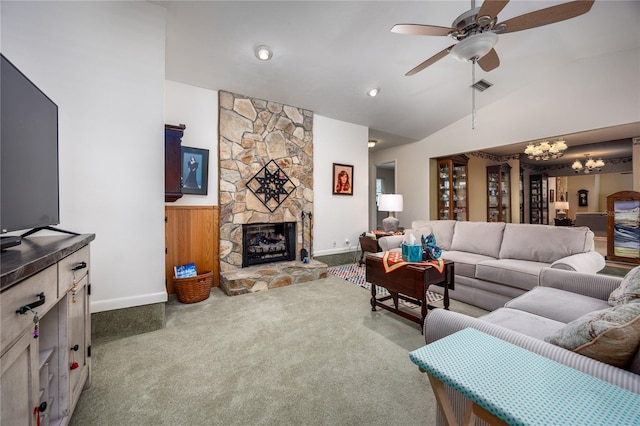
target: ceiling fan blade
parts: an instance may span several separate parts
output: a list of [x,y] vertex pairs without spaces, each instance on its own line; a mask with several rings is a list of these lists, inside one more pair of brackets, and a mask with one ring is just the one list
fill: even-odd
[[507,33],[529,29],[558,22],[576,17],[588,12],[591,8],[595,0],[578,0],[561,4],[522,15],[513,18],[496,25],[496,28],[504,25],[506,28],[499,33]]
[[390,31],[399,34],[416,35],[439,36],[447,36],[450,32],[456,29],[445,27],[436,26],[417,24],[396,24]]
[[482,5],[478,13],[477,17],[488,16],[492,18],[497,16],[507,4],[508,4],[509,0],[485,0]]
[[491,71],[499,66],[500,62],[499,58],[495,49],[491,49],[487,54],[480,58],[477,62],[482,69],[486,72]]
[[455,46],[453,45],[446,48],[420,64],[405,74],[405,76],[411,76],[421,71],[449,54],[450,50]]

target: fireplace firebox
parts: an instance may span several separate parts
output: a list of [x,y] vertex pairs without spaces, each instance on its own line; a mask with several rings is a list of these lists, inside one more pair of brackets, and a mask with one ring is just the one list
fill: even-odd
[[242,227],[242,267],[247,267],[253,265],[274,262],[295,260],[296,256],[296,222],[282,222],[280,223],[263,223],[243,224]]

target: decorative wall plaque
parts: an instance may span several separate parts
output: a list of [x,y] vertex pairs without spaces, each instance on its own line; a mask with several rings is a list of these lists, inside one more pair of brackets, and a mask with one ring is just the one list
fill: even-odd
[[289,178],[275,162],[271,160],[254,176],[247,182],[247,186],[262,203],[272,212],[287,199],[290,194],[294,191],[296,187]]

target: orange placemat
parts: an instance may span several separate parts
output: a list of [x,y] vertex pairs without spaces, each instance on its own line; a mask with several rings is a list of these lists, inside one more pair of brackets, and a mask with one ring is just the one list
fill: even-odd
[[402,253],[398,252],[393,252],[385,251],[383,254],[382,261],[386,274],[407,265],[432,265],[441,275],[444,271],[444,259],[439,259],[427,261],[415,262],[407,262],[402,259]]

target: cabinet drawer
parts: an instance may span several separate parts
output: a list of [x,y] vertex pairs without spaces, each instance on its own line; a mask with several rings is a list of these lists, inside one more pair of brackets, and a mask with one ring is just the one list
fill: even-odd
[[57,302],[57,267],[54,265],[15,285],[6,291],[2,293],[0,315],[0,341],[1,351],[4,352],[13,341],[29,327],[33,328],[34,324],[33,319],[34,315],[30,312],[22,315],[15,311],[25,305],[30,305],[39,300],[37,295],[44,292],[45,298],[45,303],[32,309],[41,317]]
[[[86,276],[89,270],[89,263],[90,259],[89,246],[85,246],[85,247],[60,260],[58,264],[58,297],[62,297],[72,286],[74,277],[77,283],[81,282],[82,278]],[[81,267],[83,262],[87,266]],[[78,269],[74,271],[74,268],[80,268]]]

